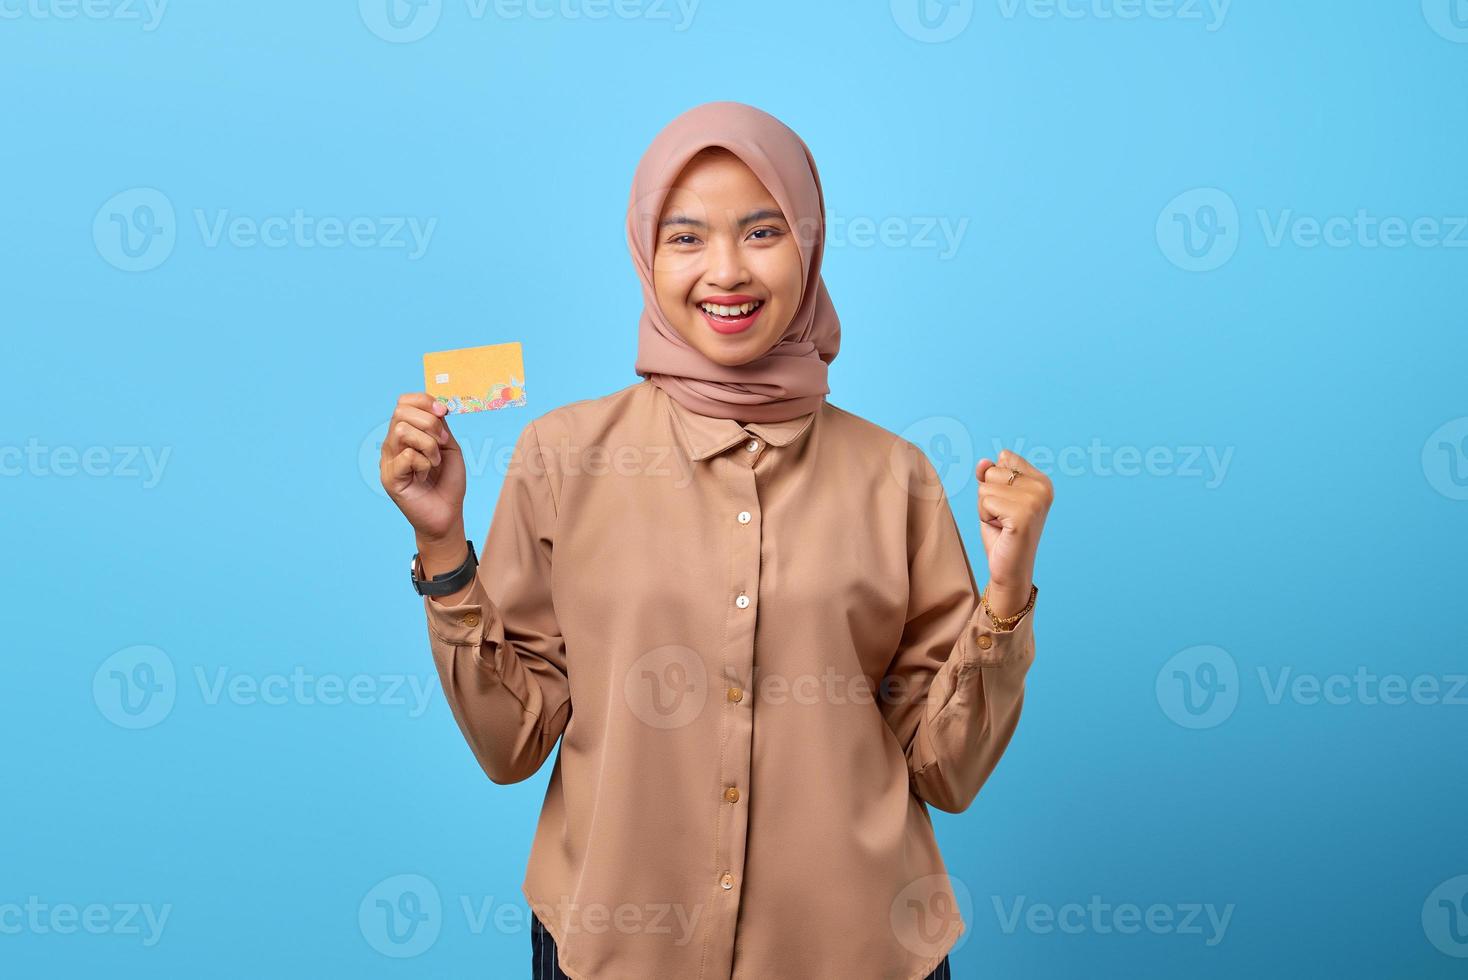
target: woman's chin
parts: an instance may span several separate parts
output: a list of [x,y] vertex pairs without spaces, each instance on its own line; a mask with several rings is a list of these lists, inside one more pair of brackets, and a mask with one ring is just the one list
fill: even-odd
[[677,324],[677,329],[687,343],[708,359],[723,366],[732,367],[751,362],[765,354],[774,344],[777,338],[764,331],[754,334],[748,332],[733,334],[723,334],[713,330],[703,322]]
[[736,366],[754,361],[768,351],[772,343],[762,342],[759,338],[743,337],[725,337],[700,346],[701,352],[710,360],[728,367]]

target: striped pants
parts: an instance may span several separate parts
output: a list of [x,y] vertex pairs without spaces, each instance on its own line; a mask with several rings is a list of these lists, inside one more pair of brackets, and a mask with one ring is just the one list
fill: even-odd
[[[553,937],[545,928],[537,916],[532,914],[532,980],[570,980],[558,965],[556,945]],[[924,980],[951,980],[949,957],[946,956]]]

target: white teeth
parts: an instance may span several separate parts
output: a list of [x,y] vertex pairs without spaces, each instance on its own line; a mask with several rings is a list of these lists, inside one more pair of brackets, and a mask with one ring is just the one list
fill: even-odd
[[760,305],[762,301],[756,301],[733,306],[728,306],[706,303],[700,303],[701,308],[714,314],[727,317],[734,316],[745,316]]

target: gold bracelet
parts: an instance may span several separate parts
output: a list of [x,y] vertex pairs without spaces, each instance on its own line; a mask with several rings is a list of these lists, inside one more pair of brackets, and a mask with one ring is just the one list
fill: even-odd
[[1038,592],[1038,586],[1032,583],[1032,589],[1027,603],[1019,612],[1011,616],[1001,618],[995,616],[989,606],[987,593],[987,589],[980,593],[982,606],[997,631],[1006,632],[1013,630],[1023,616],[1033,608]]

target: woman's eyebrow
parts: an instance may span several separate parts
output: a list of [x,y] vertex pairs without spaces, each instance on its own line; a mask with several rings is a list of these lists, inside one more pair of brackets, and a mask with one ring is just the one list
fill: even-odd
[[[777,220],[784,221],[783,213],[777,209],[762,208],[751,212],[740,219],[739,226],[743,227],[762,220]],[[706,230],[707,225],[704,221],[692,218],[683,214],[675,213],[662,220],[661,227],[666,228],[676,225],[684,225]]]

